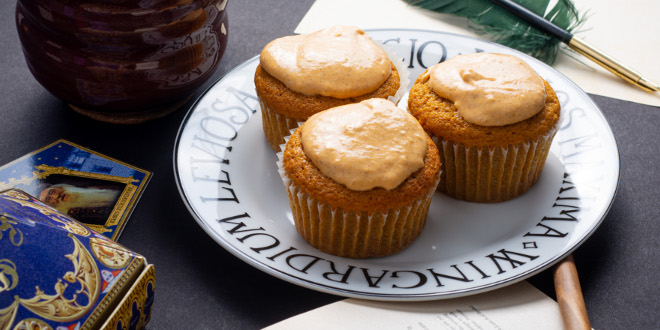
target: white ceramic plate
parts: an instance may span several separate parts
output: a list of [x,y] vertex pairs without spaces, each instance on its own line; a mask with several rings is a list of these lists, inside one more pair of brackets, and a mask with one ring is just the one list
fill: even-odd
[[548,66],[530,57],[497,44],[462,36],[431,31],[389,29],[368,31],[374,40],[382,40],[403,57],[404,64],[410,69],[412,82],[426,67],[456,55],[480,51],[513,54],[523,58],[554,87],[561,101],[563,122],[554,140],[544,171],[535,186],[523,196],[507,202],[495,204],[477,204],[455,200],[438,193],[434,196],[424,232],[410,247],[392,256],[362,260],[346,259],[322,253],[308,245],[295,230],[284,187],[276,170],[276,156],[265,140],[253,80],[258,57],[250,59],[223,77],[199,99],[182,123],[174,150],[174,169],[181,196],[195,219],[210,237],[239,258],[259,269],[284,280],[313,289],[345,296],[383,300],[424,300],[448,298],[477,293],[508,285],[542,271],[570,253],[588,238],[603,220],[614,198],[619,179],[619,157],[615,139],[602,113],[586,94],[567,78]]

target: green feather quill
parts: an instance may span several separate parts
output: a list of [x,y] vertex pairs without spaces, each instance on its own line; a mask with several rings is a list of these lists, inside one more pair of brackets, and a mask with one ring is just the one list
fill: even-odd
[[[492,41],[518,50],[535,57],[549,64],[554,63],[559,49],[560,42],[551,36],[532,27],[528,23],[488,0],[403,0],[409,4],[433,11],[465,17],[477,26],[470,26],[479,32],[487,34]],[[536,13],[560,27],[570,32],[576,29],[583,21],[571,0],[558,0],[552,8],[547,9],[551,4],[551,0],[513,0],[517,3]]]

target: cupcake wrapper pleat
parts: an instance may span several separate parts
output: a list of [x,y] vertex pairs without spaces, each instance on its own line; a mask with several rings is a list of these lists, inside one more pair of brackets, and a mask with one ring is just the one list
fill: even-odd
[[472,202],[499,202],[512,199],[528,191],[539,178],[548,155],[552,140],[556,132],[556,128],[537,139],[516,145],[495,148],[467,146],[461,143],[455,143],[436,136],[431,136],[440,151],[442,167],[442,179],[437,189],[452,197]]
[[299,126],[299,122],[298,120],[275,112],[265,105],[263,101],[259,100],[259,102],[261,109],[263,129],[267,140],[272,149],[279,153],[280,149],[280,145],[286,142],[284,138],[291,134],[291,131]]
[[322,203],[305,193],[287,176],[282,164],[282,152],[278,152],[278,170],[287,192],[296,228],[299,233],[309,244],[323,252],[343,257],[354,258],[364,258],[386,256],[400,251],[412,243],[421,233],[425,225],[431,201],[435,191],[434,186],[428,193],[409,205],[402,207],[373,213],[345,210]]
[[411,81],[410,76],[410,72],[402,60],[406,57],[398,53],[396,49],[378,40],[374,40],[375,43],[379,44],[381,48],[385,51],[391,61],[397,69],[399,76],[400,86],[395,95],[388,97],[388,101],[389,100],[396,104],[400,101],[403,96],[408,92],[410,83]]
[[357,258],[379,257],[396,253],[411,244],[421,233],[424,228],[431,199],[432,193],[408,206],[383,212],[377,212],[370,214],[366,212],[346,211],[340,208],[333,208],[329,205],[321,203],[302,191],[294,184],[289,184],[287,191],[296,227],[301,236],[312,246],[324,252],[342,257]]

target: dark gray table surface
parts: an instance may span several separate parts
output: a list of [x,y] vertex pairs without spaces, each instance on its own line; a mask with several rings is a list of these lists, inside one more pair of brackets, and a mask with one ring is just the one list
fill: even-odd
[[[1,71],[0,108],[0,164],[4,164],[61,138],[77,143],[109,156],[153,172],[153,177],[118,242],[144,255],[156,268],[157,289],[152,317],[148,327],[153,329],[206,328],[250,329],[263,327],[281,320],[344,298],[299,287],[266,274],[236,258],[207,236],[188,212],[178,193],[172,169],[173,149],[177,131],[188,109],[182,109],[164,118],[135,126],[119,126],[93,121],[74,112],[40,86],[28,71],[16,31],[14,16],[15,1],[3,0],[0,4],[1,19],[0,52]],[[660,329],[660,212],[657,205],[660,194],[660,149],[657,144],[660,139],[660,109],[601,96],[590,95],[605,115],[617,140],[621,159],[620,185],[609,214],[595,234],[574,253],[592,326],[596,329]],[[266,43],[275,38],[291,34],[314,1],[233,1],[228,2],[229,18],[229,43],[219,68],[207,86],[237,65],[258,54]],[[548,270],[533,277],[528,281],[554,298],[552,276]]]

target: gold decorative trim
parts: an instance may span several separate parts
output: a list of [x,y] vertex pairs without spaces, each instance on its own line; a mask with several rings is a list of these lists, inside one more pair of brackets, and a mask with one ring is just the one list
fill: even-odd
[[80,330],[93,329],[98,327],[97,322],[101,322],[106,318],[102,315],[106,316],[113,311],[107,308],[115,308],[119,306],[116,300],[118,300],[128,289],[126,284],[132,282],[144,269],[145,259],[141,257],[136,257],[125,269],[122,276],[116,282],[112,289],[106,294],[104,298],[90,316],[83,324]]
[[10,241],[12,245],[16,246],[20,246],[23,241],[23,235],[22,231],[14,226],[18,224],[18,221],[15,220],[3,214],[0,217],[0,242],[4,236],[4,232],[7,232]]
[[[85,247],[73,234],[68,234],[74,244],[74,251],[65,257],[71,260],[74,266],[74,271],[66,272],[62,278],[54,285],[55,294],[47,294],[37,286],[35,296],[29,299],[20,299],[21,304],[35,314],[43,318],[59,322],[70,322],[78,319],[88,312],[91,307],[96,303],[100,292],[101,284],[100,276],[98,268],[92,256]],[[62,282],[62,279],[70,283],[79,283],[80,287],[70,299],[64,297],[64,291],[69,284]],[[86,296],[87,305],[81,305],[77,299],[79,294]]]
[[108,232],[109,232],[113,231],[111,229],[107,229],[106,227],[102,225],[86,224],[85,225],[85,226],[102,235]]
[[120,269],[125,267],[131,259],[132,257],[131,251],[118,244],[108,240],[96,238],[90,238],[90,248],[93,255],[104,265],[113,269]]
[[4,191],[1,193],[12,198],[17,199],[27,201],[31,200],[30,199],[29,195],[28,195],[24,192],[21,190],[7,190],[9,191]]
[[[138,329],[144,328],[150,320],[153,301],[148,301],[148,290],[150,286],[152,292],[155,292],[155,269],[153,265],[148,265],[121,301],[120,305],[104,323],[102,328],[117,328],[117,324],[121,322],[122,328],[127,328],[132,316],[132,306],[135,302],[140,312],[139,321],[136,325]],[[149,308],[149,310],[144,309]]]
[[8,259],[0,259],[0,293],[14,289],[17,286],[19,278],[15,263]]
[[31,330],[51,330],[53,329],[49,324],[44,321],[40,319],[34,318],[29,318],[22,320],[17,323],[14,328],[14,330],[24,330],[22,329]]
[[11,305],[6,308],[2,309],[0,309],[0,329],[9,329],[9,327],[13,322],[17,312],[19,304],[19,300],[17,298]]

